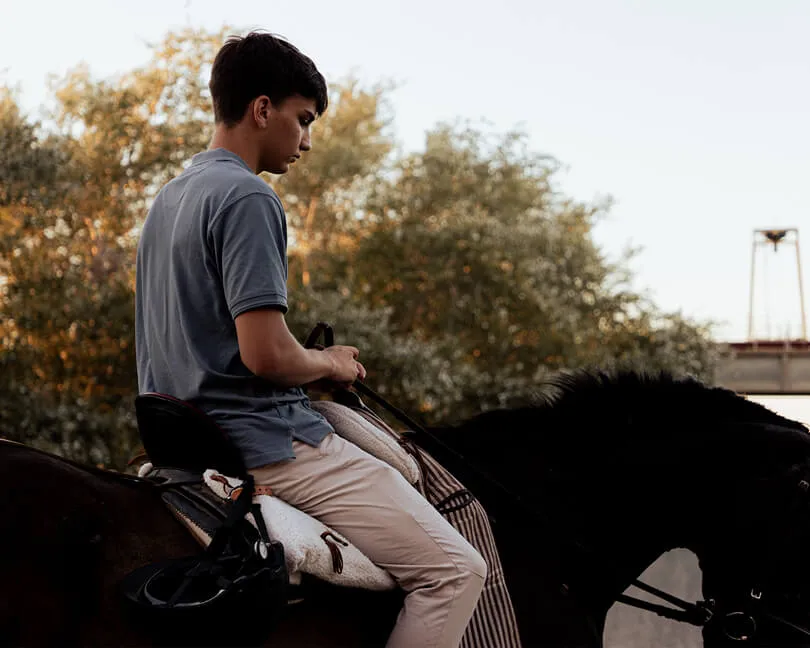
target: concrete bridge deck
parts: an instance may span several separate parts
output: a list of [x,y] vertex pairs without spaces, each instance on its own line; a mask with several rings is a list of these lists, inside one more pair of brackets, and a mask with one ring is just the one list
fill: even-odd
[[810,395],[810,340],[766,340],[723,344],[723,357],[714,376],[717,384],[741,393],[767,395],[783,394]]

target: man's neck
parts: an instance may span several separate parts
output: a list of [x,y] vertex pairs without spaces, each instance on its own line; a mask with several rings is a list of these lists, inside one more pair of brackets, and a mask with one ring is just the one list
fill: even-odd
[[244,129],[239,126],[229,128],[219,123],[215,128],[215,132],[209,147],[209,150],[220,148],[227,150],[239,156],[252,169],[254,173],[258,173],[259,155],[253,142],[253,138],[248,136]]

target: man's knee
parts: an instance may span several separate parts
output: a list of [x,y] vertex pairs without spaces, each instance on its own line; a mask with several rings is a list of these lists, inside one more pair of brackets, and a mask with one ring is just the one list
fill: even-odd
[[482,588],[488,572],[488,567],[482,555],[471,545],[467,543],[465,550],[456,562],[459,578],[464,585],[473,588]]

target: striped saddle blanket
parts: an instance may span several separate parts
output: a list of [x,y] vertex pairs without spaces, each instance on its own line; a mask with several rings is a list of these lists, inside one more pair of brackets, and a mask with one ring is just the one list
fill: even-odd
[[311,406],[321,412],[340,435],[398,469],[448,521],[464,537],[478,550],[488,565],[487,576],[481,596],[459,648],[520,648],[521,644],[516,620],[505,577],[487,514],[481,505],[461,483],[425,451],[420,449],[418,464],[401,443],[401,436],[366,406],[350,407],[329,401],[313,401]]

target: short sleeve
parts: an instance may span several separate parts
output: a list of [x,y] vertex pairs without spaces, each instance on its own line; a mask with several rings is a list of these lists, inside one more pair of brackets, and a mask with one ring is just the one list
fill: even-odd
[[213,218],[209,231],[209,239],[221,278],[226,302],[232,318],[252,309],[271,307],[286,312],[287,308],[287,234],[285,214],[277,197],[260,192],[247,194],[223,209]]

